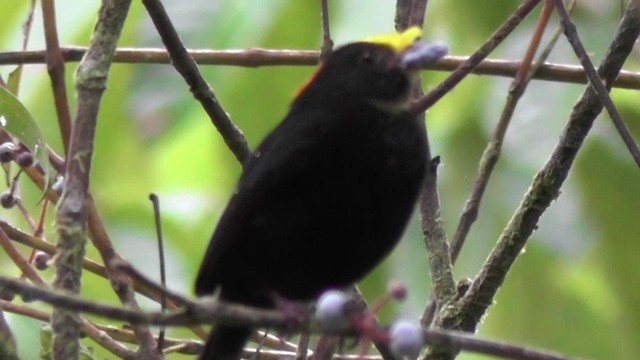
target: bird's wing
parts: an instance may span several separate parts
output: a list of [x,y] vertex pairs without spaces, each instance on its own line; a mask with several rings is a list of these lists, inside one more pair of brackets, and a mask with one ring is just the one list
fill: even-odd
[[300,178],[309,175],[308,164],[314,164],[314,168],[318,166],[319,161],[330,162],[332,152],[336,151],[335,144],[343,141],[344,129],[338,129],[333,125],[340,122],[335,119],[328,123],[324,117],[327,113],[319,112],[306,112],[304,118],[298,118],[295,114],[289,114],[283,121],[259,146],[248,161],[240,178],[235,192],[218,223],[205,254],[196,282],[196,294],[201,295],[213,292],[220,283],[225,272],[237,270],[232,264],[243,253],[252,251],[251,244],[260,240],[247,238],[255,236],[254,222],[261,213],[268,212],[271,204],[285,193],[295,187]]

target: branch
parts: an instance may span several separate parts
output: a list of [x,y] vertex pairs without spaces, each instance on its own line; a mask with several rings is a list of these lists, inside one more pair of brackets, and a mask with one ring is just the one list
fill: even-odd
[[[481,201],[493,170],[499,158],[503,141],[509,124],[519,100],[524,93],[532,77],[532,74],[537,72],[537,67],[547,58],[558,39],[562,29],[558,28],[550,40],[548,45],[535,63],[531,62],[549,18],[553,11],[553,5],[550,0],[546,0],[533,37],[525,59],[522,63],[528,65],[520,69],[510,87],[506,103],[495,127],[490,141],[487,145],[479,162],[478,174],[476,178],[471,192],[464,206],[452,241],[451,252],[452,261],[454,265],[472,224],[474,223],[477,217]],[[533,65],[532,71],[529,71],[529,65]]]
[[[439,209],[439,201],[435,190],[436,182],[436,171],[440,159],[433,159],[436,161],[430,161],[425,182],[425,189],[435,189],[423,192],[423,198],[420,203],[420,208],[422,216],[422,227],[428,252],[432,281],[436,303],[430,300],[425,309],[421,322],[424,326],[430,324],[436,309],[448,305],[456,295],[456,289],[452,274],[452,262],[444,228]],[[412,107],[412,111],[416,113],[422,113],[456,85],[492,51],[521,21],[539,2],[534,0],[527,2],[520,6],[490,38],[485,44],[468,59],[445,80],[428,94],[417,100]],[[437,326],[451,327],[447,324],[441,323]]]
[[[596,117],[601,111],[603,107],[598,96],[593,88],[589,86],[574,107],[569,120],[550,158],[536,176],[530,188],[502,234],[483,267],[464,296],[456,303],[457,311],[447,320],[459,324],[462,330],[473,332],[487,309],[492,303],[497,290],[502,284],[511,266],[525,245],[529,237],[536,227],[540,217],[546,209],[559,195],[561,186],[566,178],[576,156]],[[633,45],[640,34],[640,21],[636,3],[631,2],[604,59],[599,68],[599,73],[609,88],[612,80],[616,77],[625,60],[633,49]]]
[[[317,66],[320,52],[312,50],[282,50],[255,48],[249,49],[225,50],[191,49],[186,51],[199,65],[221,65],[247,67],[254,68],[266,66]],[[546,63],[540,65],[538,70],[533,74],[533,79],[558,82],[584,84],[588,82],[582,66],[563,64]],[[166,50],[150,48],[118,48],[112,62],[128,64],[170,64],[170,59]],[[520,68],[521,62],[501,59],[485,59],[470,72],[477,75],[486,75],[506,77],[514,77]],[[37,64],[45,62],[46,50],[0,52],[0,65],[21,64]],[[470,58],[459,56],[448,56],[441,59],[436,63],[426,66],[424,70],[447,71],[454,71]],[[640,72],[622,71],[612,87],[627,89],[640,89]],[[86,52],[86,47],[73,46],[60,48],[65,62],[79,61]]]
[[527,0],[518,7],[514,12],[492,36],[479,49],[462,64],[446,79],[434,89],[413,104],[412,109],[415,113],[421,113],[425,111],[452,89],[468,74],[502,42],[511,32],[536,6],[541,0]]
[[50,77],[54,98],[60,132],[65,153],[68,153],[71,130],[71,119],[65,81],[65,66],[59,43],[57,31],[55,8],[53,0],[41,0],[42,7],[46,46],[47,47],[46,54],[47,69]]
[[[87,321],[82,328],[83,333],[112,353],[124,359],[133,359],[136,355],[134,351],[130,350],[119,342],[138,344],[138,340],[135,334],[130,330],[109,326],[91,323]],[[47,323],[50,323],[51,314],[47,312],[28,306],[7,301],[0,299],[0,308],[6,312],[28,317],[34,319]],[[165,338],[165,343],[168,347],[172,347],[182,345],[182,349],[179,353],[194,354],[198,354],[202,344],[192,340],[184,340]],[[118,344],[115,346],[110,346],[113,344]]]
[[[79,293],[82,264],[85,249],[87,210],[86,205],[94,137],[100,101],[104,89],[111,60],[130,4],[130,0],[111,0],[103,2],[89,49],[78,68],[76,76],[76,86],[78,97],[76,119],[72,131],[65,174],[65,188],[59,203],[56,222],[59,237],[56,258],[56,273],[53,284],[55,288],[74,294]],[[53,342],[53,356],[55,360],[77,359],[79,351],[80,319],[77,312],[69,309],[55,309],[52,316]]]
[[[4,230],[0,229],[0,244],[5,251],[14,262],[29,279],[32,282],[41,288],[48,289],[48,285],[44,281],[33,268],[29,262],[14,247]],[[115,354],[123,358],[130,358],[136,354],[110,337],[106,336],[91,323],[84,319],[80,319],[81,323],[81,330],[90,337],[105,348]],[[10,305],[5,304],[1,304],[0,309],[6,308],[10,310]],[[46,317],[48,322],[50,317]],[[4,359],[2,356],[0,359]]]
[[[90,302],[79,298],[31,285],[21,281],[0,276],[0,288],[19,294],[24,298],[43,301],[54,306],[93,314],[115,320],[122,320],[131,323],[173,326],[179,326],[217,322],[232,325],[243,325],[255,327],[266,327],[288,331],[302,331],[309,330],[317,333],[321,330],[311,317],[293,318],[279,311],[269,310],[259,310],[244,306],[208,300],[191,302],[187,311],[170,313],[154,312],[143,312]],[[522,347],[487,340],[479,339],[469,335],[451,331],[429,330],[423,329],[423,335],[426,344],[433,345],[452,346],[461,350],[493,355],[516,359],[545,360],[567,360],[566,357]],[[353,334],[356,329],[348,329],[332,333],[345,335]]]
[[[640,150],[631,135],[627,127],[608,93],[608,90],[602,82],[580,40],[575,26],[572,22],[562,0],[556,0],[555,3],[561,18],[565,34],[579,59],[589,79],[591,85],[599,96],[600,100],[606,109],[619,133],[637,165],[640,167]],[[637,7],[637,1],[631,1],[629,7]]]
[[241,164],[249,157],[251,152],[248,144],[243,134],[235,125],[220,104],[211,88],[202,76],[195,61],[189,54],[182,43],[163,6],[158,0],[143,0],[142,2],[150,16],[171,58],[171,62],[187,83],[192,94],[201,104],[229,148]]
[[328,4],[328,0],[320,0],[321,10],[322,39],[321,43],[320,58],[323,59],[331,53],[334,44],[331,38],[330,31],[329,13]]
[[[463,245],[472,225],[477,218],[480,204],[494,168],[500,156],[502,144],[509,124],[519,100],[531,79],[531,75],[537,72],[538,68],[548,56],[558,39],[562,29],[557,29],[546,48],[535,63],[532,63],[532,59],[553,8],[549,0],[546,0],[528,50],[522,62],[523,66],[519,69],[509,89],[506,103],[494,129],[491,139],[485,149],[479,162],[478,173],[460,216],[459,222],[451,242],[450,252],[452,264],[455,264]],[[435,301],[431,298],[426,308],[422,320],[423,324],[431,324],[435,313]]]
[[[447,304],[455,294],[455,285],[449,253],[448,244],[444,227],[444,221],[441,219],[439,197],[437,189],[437,167],[439,163],[439,157],[432,158],[428,137],[428,133],[424,119],[424,113],[416,113],[427,134],[427,150],[425,156],[427,168],[419,202],[421,228],[427,252],[428,262],[434,293],[439,305]],[[397,30],[402,31],[411,26],[423,27],[424,15],[427,4],[427,0],[399,0],[396,4],[396,12],[395,21]],[[422,83],[418,82],[412,92],[412,97],[416,99],[423,96]]]
[[[103,222],[91,197],[87,205],[89,214],[88,225],[93,244],[99,252],[105,265],[105,267],[85,258],[83,265],[86,269],[110,280],[110,284],[123,303],[134,305],[131,290],[135,291],[159,303],[162,293],[155,288],[143,283],[132,281],[119,270],[115,269],[115,265],[126,261],[117,254],[107,233]],[[28,245],[51,254],[56,251],[50,249],[53,245],[24,233],[1,221],[0,225],[7,233],[11,239]],[[39,188],[44,191],[45,181],[41,173],[34,166],[22,169]],[[63,162],[56,154],[50,151],[50,161],[57,170],[62,169]],[[175,310],[180,304],[180,298],[173,297],[169,293],[167,307]],[[46,192],[47,198],[55,204],[58,200],[58,194],[49,188]],[[195,327],[190,329],[201,338],[205,338],[208,333],[199,327]]]

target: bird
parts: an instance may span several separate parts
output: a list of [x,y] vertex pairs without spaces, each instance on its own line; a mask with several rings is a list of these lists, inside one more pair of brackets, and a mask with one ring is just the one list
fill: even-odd
[[[418,116],[410,110],[410,93],[423,65],[434,62],[447,53],[444,45],[430,45],[420,41],[422,30],[414,26],[403,32],[376,36],[339,47],[328,55],[291,103],[288,113],[245,162],[235,190],[217,224],[203,258],[195,283],[196,296],[215,294],[223,301],[268,309],[277,308],[278,298],[294,301],[311,301],[329,289],[346,287],[360,280],[387,256],[399,241],[415,207],[426,170],[427,139]],[[204,360],[238,360],[253,328],[218,324],[213,327],[200,356]]]

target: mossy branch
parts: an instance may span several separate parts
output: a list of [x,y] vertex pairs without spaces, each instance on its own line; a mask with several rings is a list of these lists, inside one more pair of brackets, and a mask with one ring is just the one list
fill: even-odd
[[[86,207],[94,138],[100,101],[106,85],[107,76],[115,50],[130,4],[130,0],[108,0],[103,2],[89,48],[80,64],[76,74],[76,87],[78,95],[78,102],[76,116],[71,135],[68,158],[73,160],[67,162],[65,171],[66,179],[65,187],[57,209],[57,223],[58,239],[55,265],[56,273],[53,284],[56,289],[72,294],[79,294],[81,283],[81,274],[86,242],[86,226],[87,216]],[[55,309],[52,316],[52,328],[54,333],[53,356],[56,360],[71,360],[79,358],[79,337],[82,322],[77,312],[69,309]]]

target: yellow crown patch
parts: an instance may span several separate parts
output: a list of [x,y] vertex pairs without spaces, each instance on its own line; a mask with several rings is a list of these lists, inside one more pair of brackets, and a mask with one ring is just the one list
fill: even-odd
[[413,26],[401,33],[389,34],[385,34],[369,37],[363,41],[372,43],[390,46],[396,53],[400,53],[413,44],[422,35],[422,31],[418,26]]

